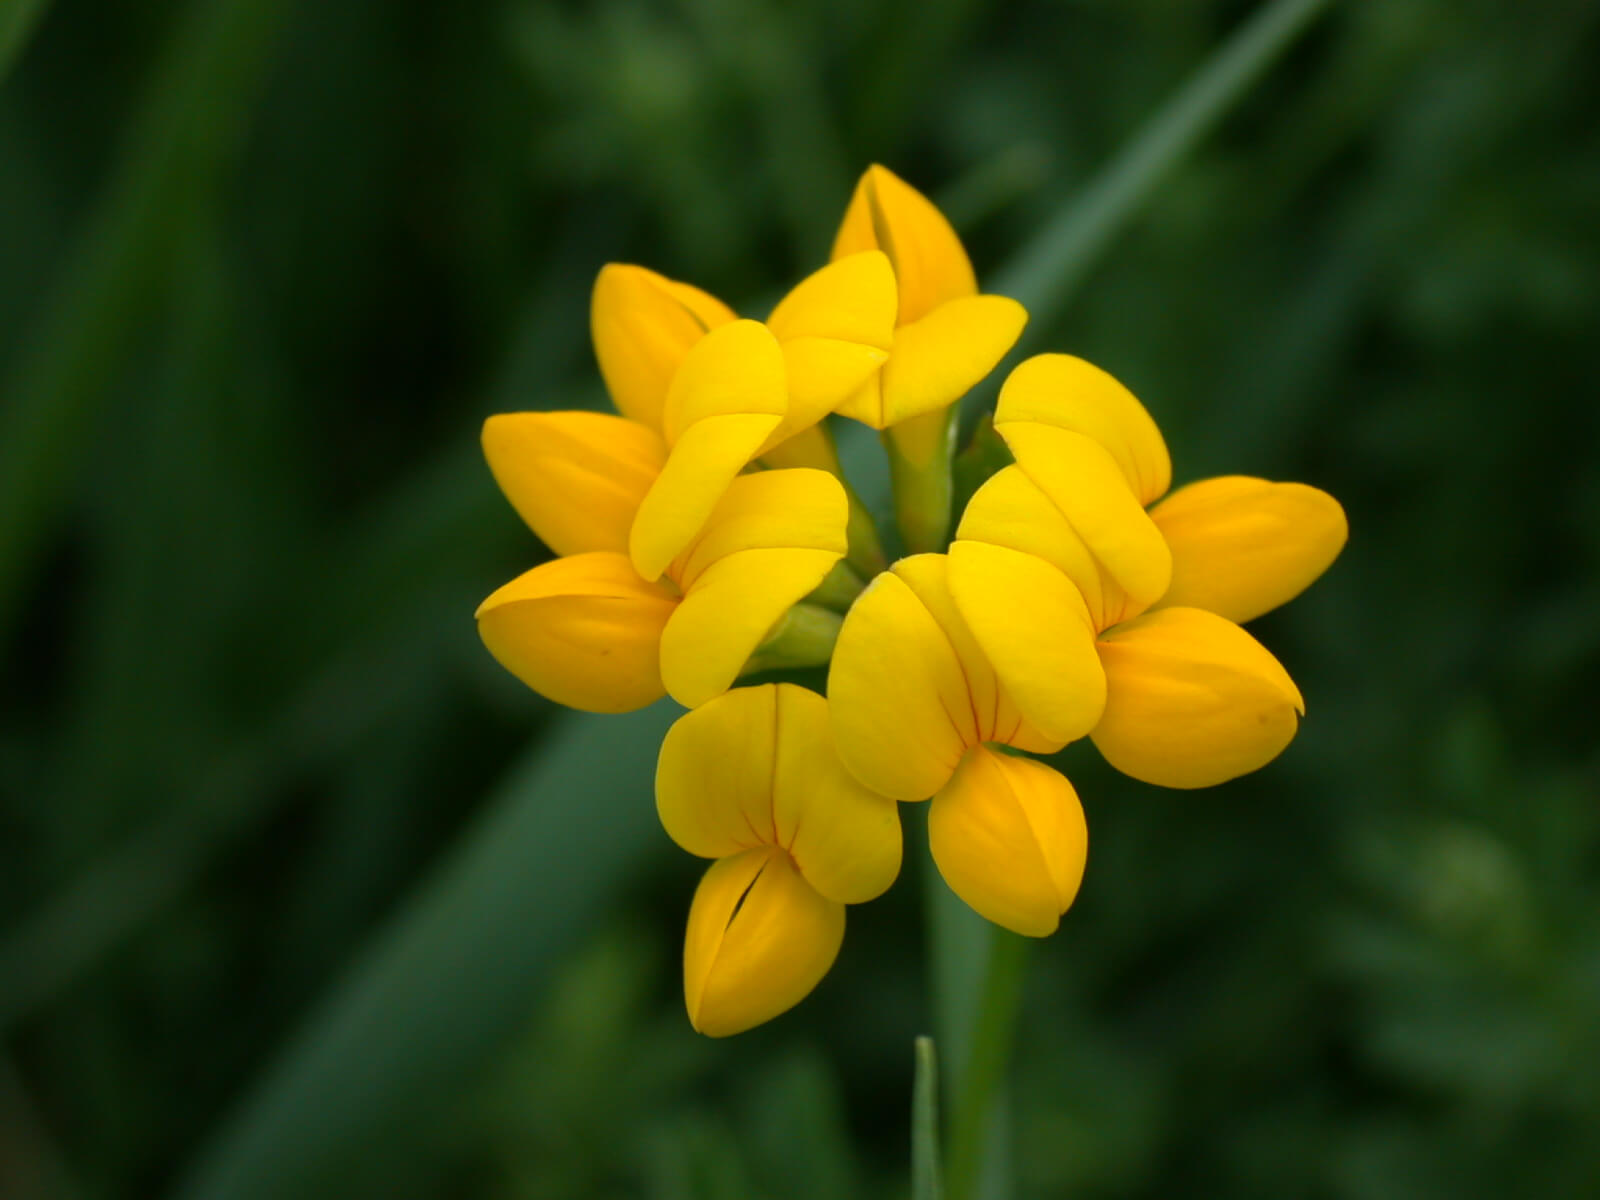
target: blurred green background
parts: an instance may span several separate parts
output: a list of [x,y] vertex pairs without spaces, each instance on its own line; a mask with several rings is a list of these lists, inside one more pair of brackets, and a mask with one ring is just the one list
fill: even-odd
[[[857,171],[880,160],[944,204],[988,280],[1025,270],[1032,240],[1257,6],[1222,0],[805,0],[289,4],[286,0],[4,0],[0,12],[0,896],[0,1194],[11,1200],[117,1197],[807,1198],[905,1195],[912,1036],[931,1026],[915,869],[882,901],[853,911],[841,961],[800,1010],[727,1043],[692,1034],[678,992],[681,925],[699,868],[658,830],[648,779],[667,708],[605,721],[562,714],[498,670],[474,636],[477,600],[545,554],[495,492],[475,439],[488,412],[604,404],[586,337],[588,285],[605,260],[638,260],[756,310],[824,256]],[[1083,745],[1062,755],[1091,820],[1090,870],[1076,908],[1032,958],[1010,1106],[1018,1197],[1414,1197],[1600,1194],[1600,415],[1600,7],[1588,0],[1337,0],[1101,250],[1067,302],[1034,323],[1031,346],[1079,352],[1125,380],[1164,424],[1183,480],[1232,471],[1317,483],[1347,505],[1352,543],[1318,587],[1257,627],[1308,695],[1304,732],[1277,764],[1229,787],[1182,795],[1117,778]]]

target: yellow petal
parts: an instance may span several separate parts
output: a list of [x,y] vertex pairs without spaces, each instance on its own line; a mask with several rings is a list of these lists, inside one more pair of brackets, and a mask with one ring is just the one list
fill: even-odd
[[1173,579],[1160,604],[1207,609],[1236,622],[1248,621],[1296,597],[1327,569],[1342,550],[1348,535],[1347,521],[1339,502],[1322,490],[1296,483],[1274,483],[1242,475],[1204,480],[1179,489],[1151,510],[1151,517],[1166,538],[1173,556]]
[[839,752],[847,767],[869,788],[902,801],[927,799],[950,777],[966,747],[987,740],[1043,751],[1059,749],[1061,743],[1032,728],[1004,688],[950,595],[945,555],[923,554],[903,559],[873,580],[847,613],[834,653],[828,688]]
[[676,443],[664,468],[641,503],[630,531],[629,552],[638,573],[655,581],[698,535],[733,481],[753,457],[779,419],[762,413],[709,418],[691,427]]
[[1109,606],[1099,617],[1107,624],[1138,614],[1161,597],[1170,583],[1171,554],[1163,537],[1128,486],[1114,458],[1099,443],[1082,434],[1030,421],[997,426],[1017,460],[1017,464],[1062,513],[1108,576],[1127,594],[1120,613]]
[[782,299],[766,322],[780,343],[812,338],[855,343],[887,352],[892,348],[896,313],[896,282],[887,256],[875,250],[836,259],[806,278]]
[[722,858],[752,848],[778,845],[774,798],[778,718],[778,685],[734,689],[679,718],[667,732],[660,749],[655,780],[657,811],[666,833],[682,848],[701,857]]
[[782,422],[769,438],[763,453],[811,427],[859,393],[868,380],[874,378],[889,357],[888,352],[862,344],[822,338],[804,338],[782,344],[789,389],[788,409]]
[[1015,301],[1005,297],[985,295],[956,298],[897,330],[888,363],[882,368],[880,423],[868,422],[881,429],[921,414],[943,408],[957,401],[986,376],[1017,341],[1027,320],[1026,311]]
[[849,397],[887,361],[893,343],[896,308],[895,279],[887,257],[876,250],[844,257],[813,273],[786,296],[766,322],[782,345],[786,366],[789,407],[782,426],[773,434],[774,444],[816,423]]
[[600,550],[625,553],[635,511],[665,462],[666,448],[660,436],[641,424],[606,414],[574,411],[567,412],[498,414],[486,420],[481,438],[486,458],[499,487],[528,526],[559,556]]
[[670,384],[663,412],[663,432],[670,446],[675,446],[688,429],[708,419],[732,415],[763,414],[781,418],[787,407],[785,367],[779,343],[767,327],[753,320],[739,320],[723,325],[704,337],[685,355]]
[[729,688],[751,655],[786,611],[817,587],[843,554],[827,550],[783,548],[741,550],[717,561],[700,574],[666,624],[660,643],[660,672],[667,691],[686,708],[702,704]]
[[657,810],[670,837],[686,850],[705,857],[722,857],[767,844],[784,848],[804,878],[825,897],[843,903],[864,903],[885,891],[899,872],[902,839],[895,802],[866,789],[843,768],[834,746],[827,702],[815,693],[790,683],[733,689],[677,720],[663,742],[656,777]]
[[825,472],[800,468],[753,473],[735,478],[697,535],[671,567],[670,574],[686,595],[664,631],[661,646],[661,673],[670,695],[691,708],[730,688],[754,650],[789,608],[813,590],[847,551],[848,507],[842,483]]
[[735,314],[711,295],[636,265],[608,264],[597,277],[591,304],[591,330],[599,366],[614,403],[622,415],[660,431],[663,407],[672,378],[687,351],[710,330],[735,319]]
[[1171,482],[1170,454],[1156,424],[1142,404],[1115,377],[1079,358],[1061,354],[1043,354],[1025,360],[1010,375],[1002,387],[994,418],[996,429],[1006,436],[1005,426],[1018,423],[1037,423],[1080,433],[1099,443],[1113,456],[1140,503],[1146,506],[1165,493]]
[[873,164],[860,178],[831,252],[834,259],[875,248],[884,251],[892,262],[899,289],[899,323],[903,325],[917,320],[947,301],[976,293],[974,270],[958,237],[948,221],[927,198],[884,167]]
[[498,662],[534,690],[565,706],[595,712],[624,712],[643,707],[664,694],[659,665],[659,640],[677,604],[668,590],[640,579],[625,556],[597,551],[561,558],[532,569],[493,593],[477,610],[480,637]]
[[743,320],[724,325],[701,339],[685,357],[671,387],[664,412],[665,434],[671,447],[666,464],[642,502],[630,533],[629,550],[636,569],[647,579],[656,579],[700,531],[734,478],[751,462],[780,422],[786,407],[783,354],[769,330],[758,322]]
[[727,1036],[746,1030],[786,1011],[805,997],[828,972],[842,943],[845,919],[844,905],[824,898],[804,881],[781,849],[763,847],[719,860],[709,868],[698,887],[690,911],[684,951],[684,982],[687,1013],[696,1031],[712,1036]]
[[992,741],[1048,753],[1061,748],[1061,743],[1046,738],[1041,746],[1041,734],[1027,724],[963,616],[951,589],[948,557],[942,554],[921,554],[902,559],[893,566],[894,573],[905,581],[935,620],[954,653],[965,681],[970,719],[960,722],[970,742]]
[[1078,588],[1096,630],[1116,622],[1127,604],[1126,593],[1112,580],[1065,516],[1017,465],[1005,466],[982,484],[967,503],[955,538],[1010,548],[1045,560],[1068,578]]
[[882,395],[882,369],[867,378],[859,388],[836,407],[835,411],[840,415],[860,422],[878,430],[886,429]]
[[1214,785],[1262,767],[1278,755],[1293,738],[1304,706],[1300,693],[1280,663],[1245,630],[1216,614],[1193,608],[1167,608],[1120,625],[1100,637],[1100,653],[1107,675],[1108,694],[1105,714],[1091,737],[1109,763],[1134,778],[1167,787],[1194,788]]
[[848,503],[842,482],[827,472],[806,468],[792,468],[742,475],[734,478],[699,532],[672,567],[671,575],[683,590],[691,590],[702,573],[713,564],[738,551],[757,549],[805,549],[829,551],[841,558],[847,550]]
[[1020,934],[1038,937],[1052,933],[1079,890],[1086,862],[1087,830],[1082,807],[1070,782],[1047,765],[980,747],[969,749],[955,775],[933,799],[929,812],[929,849],[944,879],[954,892],[983,917]]
[[[964,619],[1022,718],[1054,744],[1053,749],[1087,735],[1100,719],[1106,701],[1105,677],[1095,647],[1095,629],[1078,588],[1050,563],[1027,553],[981,542],[957,540],[948,553],[949,586]],[[1010,735],[990,739],[1010,743]]]
[[814,424],[783,441],[771,449],[764,451],[761,457],[762,464],[771,469],[812,468],[826,471],[836,476],[843,476],[834,437],[826,424]]
[[867,787],[898,800],[915,801],[931,797],[954,771],[967,744],[974,740],[974,714],[963,669],[941,626],[899,573],[885,572],[871,581],[846,615],[833,656],[827,687],[836,743],[846,767]]

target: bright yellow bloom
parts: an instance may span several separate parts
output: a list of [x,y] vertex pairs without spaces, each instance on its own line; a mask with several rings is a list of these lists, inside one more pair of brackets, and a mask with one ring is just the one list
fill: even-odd
[[[1066,743],[1030,723],[965,623],[950,592],[946,556],[926,553],[904,559],[871,582],[847,614],[835,650],[828,688],[838,754],[855,777],[878,793],[908,802],[933,798],[929,816],[930,847],[945,881],[977,912],[1020,933],[1039,937],[1052,932],[1075,896],[1083,871],[1088,839],[1081,807],[1069,783],[1049,767],[997,751],[996,745],[1048,754]],[[1102,676],[1090,641],[1086,656],[1063,668],[1091,688]],[[1088,695],[1079,702],[1097,714],[1100,702]]]
[[790,469],[735,476],[721,491],[707,514],[676,551],[658,581],[638,572],[626,551],[639,507],[655,490],[669,451],[661,437],[636,423],[610,415],[571,412],[502,414],[489,418],[482,432],[486,456],[501,488],[533,531],[564,557],[533,568],[486,598],[477,613],[480,635],[498,661],[529,686],[561,704],[589,711],[622,712],[645,706],[666,692],[690,708],[728,689],[777,621],[822,580],[845,552],[846,500],[840,481],[820,470]]
[[[1205,787],[1258,768],[1276,756],[1294,736],[1304,701],[1280,664],[1237,624],[1299,593],[1331,563],[1346,539],[1346,521],[1336,501],[1314,488],[1235,477],[1194,483],[1145,513],[1171,484],[1170,456],[1155,424],[1136,398],[1106,373],[1068,355],[1040,355],[1019,365],[1002,389],[994,425],[1017,459],[981,486],[969,504],[950,552],[952,589],[976,637],[1032,721],[1066,736],[1058,714],[1075,700],[1082,684],[1041,665],[1084,653],[1084,614],[1104,672],[1104,713],[1069,736],[1090,733],[1109,762],[1138,779],[1173,787]],[[1046,564],[1081,595],[1083,608],[1065,599]]]
[[713,860],[692,901],[684,952],[684,987],[687,1012],[696,1030],[715,1037],[738,1033],[788,1010],[807,995],[829,970],[843,940],[846,905],[872,900],[891,885],[901,866],[901,835],[895,803],[862,787],[843,767],[834,749],[826,700],[790,683],[731,690],[676,721],[662,744],[656,776],[657,813],[670,837],[688,852]]
[[656,580],[709,513],[732,478],[755,459],[812,428],[864,382],[888,358],[896,304],[895,280],[886,255],[874,251],[848,256],[813,273],[782,299],[765,324],[740,319],[716,297],[638,266],[611,264],[599,272],[591,304],[591,329],[600,368],[619,412],[662,436],[668,455],[655,483],[641,503],[628,550],[642,576]]
[[916,416],[946,409],[986,376],[1016,342],[1028,318],[1020,303],[1005,297],[979,294],[971,262],[950,224],[927,198],[884,167],[873,165],[861,176],[831,251],[835,262],[866,251],[882,251],[892,264],[898,291],[898,305],[889,360],[836,409],[881,431]]

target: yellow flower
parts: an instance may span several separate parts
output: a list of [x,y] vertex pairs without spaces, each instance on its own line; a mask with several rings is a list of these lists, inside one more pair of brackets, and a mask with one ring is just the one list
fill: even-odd
[[889,360],[836,410],[879,430],[949,407],[982,379],[1016,342],[1026,321],[1026,312],[1018,302],[1005,297],[979,294],[971,262],[950,223],[927,198],[884,167],[873,165],[860,178],[835,240],[831,257],[836,261],[867,251],[882,251],[892,264],[898,291],[898,308]]
[[[1330,565],[1346,539],[1345,515],[1330,495],[1302,485],[1229,477],[1192,484],[1145,512],[1171,485],[1170,457],[1158,429],[1140,403],[1107,373],[1068,355],[1040,355],[1019,365],[1002,389],[994,425],[1016,458],[972,496],[950,551],[951,587],[978,640],[1030,719],[1059,737],[1090,734],[1109,762],[1135,778],[1172,787],[1205,787],[1259,768],[1283,750],[1297,729],[1304,701],[1280,663],[1237,625],[1297,595]],[[1104,674],[1105,711],[1087,727],[1073,727],[1060,714],[1078,699],[1079,683],[1049,669],[1057,659],[1082,656],[1085,636],[1080,607],[1061,598],[1065,580],[1080,594]]]
[[765,324],[741,319],[711,295],[638,266],[612,264],[599,272],[591,303],[591,330],[602,374],[619,412],[662,436],[669,452],[657,479],[641,502],[629,547],[635,566],[646,579],[657,579],[707,516],[730,481],[752,461],[811,429],[887,360],[896,304],[895,281],[886,255],[873,251],[839,259],[805,279],[777,305]]
[[[837,753],[854,776],[873,790],[902,801],[933,799],[929,814],[930,849],[942,875],[957,894],[984,917],[1024,934],[1040,937],[1053,931],[1076,895],[1084,867],[1088,839],[1080,803],[1067,780],[1047,766],[998,751],[996,745],[1047,754],[1065,744],[1029,722],[974,637],[951,596],[945,555],[925,554],[903,559],[871,582],[847,614],[835,650],[828,686]],[[1063,668],[1085,686],[1081,705],[1097,714],[1101,702],[1091,693],[1103,680],[1090,640],[1086,654]]]
[[842,766],[834,749],[825,699],[790,683],[731,690],[676,721],[662,744],[656,776],[657,813],[670,837],[688,852],[713,860],[692,901],[684,952],[684,992],[689,1018],[696,1030],[715,1037],[738,1033],[786,1011],[810,993],[832,965],[843,940],[846,905],[872,900],[891,885],[901,866],[901,835],[895,803],[862,787]]
[[[896,284],[888,258],[869,247],[862,253],[841,257],[806,278],[781,300],[766,322],[782,349],[792,412],[783,427],[787,436],[813,425],[862,384],[889,356],[896,309]],[[712,295],[634,264],[609,264],[599,272],[591,300],[591,332],[601,372],[615,405],[623,415],[661,433],[668,393],[683,358],[707,333],[739,319],[733,310]]]
[[666,692],[690,708],[728,689],[777,621],[819,583],[845,552],[846,500],[840,481],[820,470],[788,469],[735,476],[718,494],[705,517],[675,550],[659,581],[641,575],[627,553],[641,503],[655,492],[670,451],[660,436],[633,421],[594,412],[507,413],[488,418],[483,431],[484,451],[498,484],[524,520],[561,557],[534,568],[490,595],[476,613],[480,634],[496,660],[533,689],[564,705],[589,711],[621,712],[643,707]]

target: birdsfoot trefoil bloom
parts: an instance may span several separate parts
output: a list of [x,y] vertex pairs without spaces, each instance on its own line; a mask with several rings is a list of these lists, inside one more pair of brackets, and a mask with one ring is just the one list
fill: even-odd
[[1084,729],[1112,764],[1135,778],[1172,787],[1205,787],[1259,768],[1281,752],[1295,734],[1304,700],[1280,663],[1238,625],[1303,590],[1334,560],[1347,534],[1338,502],[1314,488],[1233,477],[1193,484],[1145,512],[1171,485],[1170,457],[1158,429],[1138,400],[1105,372],[1069,355],[1040,355],[1021,364],[1003,386],[993,425],[1017,459],[986,482],[970,500],[950,551],[952,588],[975,634],[1031,719],[1047,721],[1081,694],[1082,683],[1040,666],[1084,650],[1083,608],[1062,594],[1061,579],[1081,596],[1104,677],[1105,711]]
[[826,700],[791,683],[734,689],[679,719],[663,741],[656,776],[657,809],[666,832],[686,851],[713,860],[692,901],[684,954],[684,990],[690,1020],[699,1031],[718,1036],[737,1033],[789,1009],[811,991],[831,967],[844,937],[845,906],[873,899],[889,887],[901,867],[901,833],[895,802],[865,787],[843,768],[834,749]]
[[[685,1007],[696,1030],[732,1035],[786,1011],[817,986],[841,949],[846,908],[890,887],[902,861],[898,802],[927,802],[929,851],[947,885],[986,919],[1030,937],[1054,932],[1083,881],[1089,833],[1077,791],[1046,757],[1087,736],[1114,767],[1143,781],[1185,789],[1219,783],[1265,765],[1294,738],[1306,705],[1286,670],[1241,624],[1293,598],[1334,562],[1348,534],[1340,505],[1319,489],[1230,474],[1170,491],[1173,465],[1161,433],[1141,402],[1107,373],[1067,354],[1036,354],[1009,374],[981,443],[962,457],[965,512],[951,514],[957,404],[1015,345],[1027,316],[1016,300],[982,293],[958,235],[928,198],[877,165],[859,179],[827,264],[800,282],[762,322],[743,318],[710,294],[639,266],[607,265],[597,278],[590,311],[596,358],[619,415],[579,412],[501,414],[484,424],[483,447],[496,480],[516,511],[557,556],[495,591],[478,609],[480,635],[498,661],[540,693],[574,708],[619,713],[670,695],[687,708],[660,747],[656,811],[672,840],[710,862],[691,903],[683,959]],[[845,483],[827,417],[864,421],[883,437],[903,558],[888,568],[872,515]],[[772,673],[827,666],[827,698]]]
[[1000,746],[1049,754],[1066,742],[1039,730],[1024,716],[968,628],[950,592],[947,560],[941,554],[907,557],[873,581],[851,609],[840,633],[828,684],[839,754],[852,773],[874,790],[903,801],[933,800],[929,815],[930,850],[946,882],[979,913],[1018,932],[1038,936],[1052,932],[1078,892],[1088,841],[1082,809],[1070,784],[1050,767],[1002,752]]

